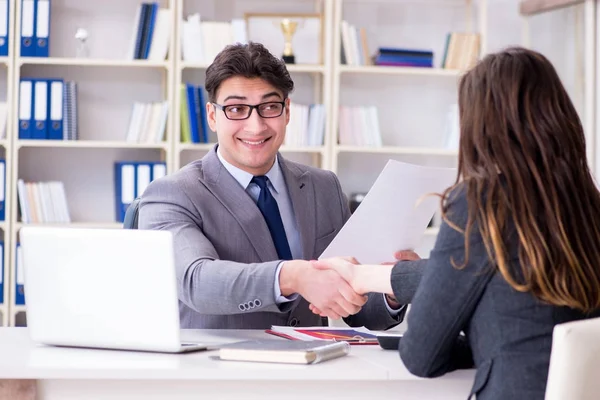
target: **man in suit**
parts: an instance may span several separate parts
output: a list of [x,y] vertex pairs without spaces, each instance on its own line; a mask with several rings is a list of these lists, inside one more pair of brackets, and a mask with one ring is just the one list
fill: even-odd
[[182,328],[245,328],[264,329],[274,325],[307,326],[321,325],[321,318],[309,310],[309,302],[323,315],[336,319],[342,317],[352,326],[366,326],[372,329],[388,329],[402,320],[406,309],[380,294],[359,295],[334,271],[316,270],[307,260],[316,259],[339,231],[350,215],[346,198],[334,173],[285,160],[279,153],[290,117],[290,94],[295,87],[285,65],[259,43],[227,46],[207,69],[205,86],[208,93],[207,118],[211,129],[217,132],[218,144],[203,158],[189,164],[177,172],[151,183],[140,200],[139,229],[161,229],[173,232]]

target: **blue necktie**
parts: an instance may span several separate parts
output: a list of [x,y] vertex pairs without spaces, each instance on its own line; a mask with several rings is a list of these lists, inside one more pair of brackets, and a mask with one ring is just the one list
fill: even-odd
[[261,188],[260,193],[258,198],[257,205],[261,212],[266,222],[271,234],[279,258],[285,260],[291,260],[292,258],[291,251],[287,239],[283,223],[281,217],[278,205],[267,186],[268,178],[265,176],[256,176],[251,180]]

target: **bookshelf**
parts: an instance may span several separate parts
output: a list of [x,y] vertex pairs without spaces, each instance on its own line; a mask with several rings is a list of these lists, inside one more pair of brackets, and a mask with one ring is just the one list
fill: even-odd
[[1,240],[4,242],[2,254],[0,257],[3,267],[0,271],[0,277],[3,283],[3,292],[0,296],[0,326],[9,326],[11,319],[10,308],[12,292],[10,284],[11,282],[10,255],[11,241],[11,222],[9,216],[12,188],[10,184],[10,179],[13,167],[13,163],[11,158],[12,152],[13,138],[11,134],[12,126],[13,122],[10,116],[13,112],[12,106],[14,99],[13,77],[15,68],[13,34],[15,23],[15,9],[10,2],[8,16],[8,31],[9,35],[8,48],[8,56],[0,57],[0,101],[6,102],[7,111],[6,120],[5,135],[0,141],[0,157],[6,160],[5,164],[4,191],[4,207],[5,217],[4,221],[0,221]]
[[[337,173],[347,194],[357,191],[366,192],[388,158],[421,164],[456,166],[456,150],[439,146],[446,107],[456,97],[456,83],[462,71],[439,68],[391,67],[344,65],[340,63],[341,44],[340,25],[343,19],[368,27],[370,46],[432,47],[437,57],[443,53],[445,34],[452,30],[478,30],[486,37],[486,0],[472,1],[348,0],[229,0],[159,0],[159,6],[172,12],[168,57],[164,60],[130,60],[125,57],[140,0],[129,2],[114,0],[83,2],[79,0],[51,0],[50,57],[20,57],[20,0],[11,0],[10,30],[12,37],[9,57],[0,57],[0,100],[4,91],[9,105],[6,139],[0,140],[0,146],[7,160],[6,221],[0,223],[5,243],[5,301],[0,308],[3,325],[24,324],[26,306],[15,305],[16,251],[21,223],[16,185],[18,180],[33,181],[59,180],[64,182],[72,223],[52,225],[85,228],[121,228],[115,217],[113,163],[120,160],[166,162],[168,174],[206,154],[216,143],[216,134],[210,132],[209,143],[184,143],[181,139],[180,115],[182,106],[180,84],[187,83],[204,87],[204,75],[209,62],[184,61],[182,47],[182,21],[191,14],[199,13],[203,20],[224,22],[242,18],[249,13],[293,14],[322,14],[322,58],[320,63],[289,64],[288,69],[295,83],[292,101],[298,104],[320,103],[326,107],[324,144],[315,146],[283,145],[281,152],[292,160],[332,170]],[[19,139],[18,98],[21,78],[56,78],[78,82],[79,140],[45,140]],[[380,110],[383,147],[338,145],[339,105],[360,105],[373,102]],[[169,109],[164,142],[140,143],[126,141],[133,102],[167,101]],[[85,58],[76,57],[75,31],[82,26],[89,31],[90,55]],[[425,24],[418,31],[429,30],[429,23],[443,26],[424,36],[407,34],[420,27],[415,24]],[[413,102],[427,113],[414,115],[409,110]],[[427,241],[435,238],[437,227],[426,231]],[[398,100],[397,104],[387,104],[379,98]],[[386,43],[385,37],[407,38]],[[399,116],[403,124],[394,123]]]
[[[295,84],[295,89],[291,96],[292,101],[301,104],[322,103],[328,113],[331,100],[331,77],[333,57],[332,52],[333,2],[329,0],[278,1],[258,0],[233,2],[235,6],[227,7],[217,0],[200,1],[196,0],[177,0],[177,21],[185,20],[190,14],[198,13],[206,20],[227,22],[233,19],[244,19],[248,13],[263,12],[267,9],[269,14],[303,14],[318,13],[322,14],[322,51],[323,55],[321,64],[288,64],[288,69]],[[329,118],[326,118],[325,137],[323,146],[283,146],[280,151],[292,160],[324,168],[328,167],[330,154],[328,150],[331,144],[332,128]],[[181,83],[190,83],[203,87],[205,71],[209,64],[185,61],[182,52],[182,24],[177,24],[176,32],[174,81],[176,89]],[[179,119],[174,119],[173,164],[173,170],[179,169],[186,164],[203,156],[213,147],[216,140],[216,133],[209,133],[209,144],[182,143]],[[174,96],[174,114],[180,115],[182,105],[180,96]]]
[[[136,13],[142,1],[126,2],[111,0],[96,2],[82,2],[78,0],[52,0],[50,4],[50,40],[48,57],[20,57],[21,14],[21,0],[10,0],[14,28],[11,28],[11,56],[6,61],[11,69],[8,80],[11,90],[16,94],[12,97],[7,144],[9,183],[7,187],[7,215],[5,240],[8,257],[6,261],[9,298],[6,324],[14,326],[26,323],[26,305],[16,305],[16,245],[19,240],[19,231],[22,226],[16,189],[17,181],[35,182],[56,180],[64,183],[71,223],[47,225],[83,228],[120,228],[115,215],[114,161],[165,161],[168,169],[172,166],[172,107],[169,111],[164,141],[155,143],[126,141],[133,102],[173,102],[173,62],[171,54],[165,60],[127,59],[133,27],[137,25]],[[78,140],[39,140],[19,138],[18,94],[20,79],[58,79],[77,82]],[[78,28],[85,28],[88,32],[89,53],[87,57],[77,57],[77,42],[74,35]],[[159,8],[170,10],[170,26],[174,30],[175,0],[159,0]],[[174,48],[174,36],[170,35],[169,48]]]

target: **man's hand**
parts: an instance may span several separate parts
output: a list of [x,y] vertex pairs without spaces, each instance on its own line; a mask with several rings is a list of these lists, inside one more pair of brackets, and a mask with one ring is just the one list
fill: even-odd
[[284,262],[280,275],[280,287],[283,295],[288,296],[293,293],[298,293],[310,303],[319,309],[319,314],[334,319],[338,319],[358,312],[365,303],[367,298],[356,293],[342,276],[333,270],[327,269],[321,270],[313,268],[309,262],[300,260],[293,260]]

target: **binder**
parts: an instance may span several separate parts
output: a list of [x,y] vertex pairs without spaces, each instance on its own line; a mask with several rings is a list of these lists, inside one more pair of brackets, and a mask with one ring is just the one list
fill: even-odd
[[28,79],[23,79],[20,81],[19,94],[19,139],[31,139],[33,135],[33,129],[32,125],[33,117],[33,93],[34,95],[33,86],[33,81]]
[[159,179],[165,176],[166,176],[166,163],[162,162],[157,162],[152,165],[152,181]]
[[4,303],[4,283],[3,285],[4,277],[4,242],[0,240],[0,305]]
[[64,84],[63,80],[48,80],[48,109],[47,113],[48,117],[47,129],[48,133],[47,137],[51,140],[63,140],[64,100],[63,98],[64,92]]
[[123,222],[127,208],[131,205],[136,196],[135,191],[136,193],[137,172],[136,163],[132,162],[115,162],[115,193],[116,215],[117,222]]
[[22,0],[21,5],[21,21],[20,44],[20,57],[35,57],[36,54],[34,40],[35,8],[35,0]]
[[199,100],[200,123],[200,127],[202,131],[202,143],[209,143],[209,134],[210,130],[208,124],[205,105],[206,103],[206,99],[204,93],[204,87],[200,86],[197,88],[198,102]]
[[50,19],[50,0],[35,0],[35,25],[34,36],[35,42],[34,44],[36,57],[49,57],[49,41]]
[[142,195],[150,183],[152,178],[152,163],[137,163],[136,187],[135,196],[136,198]]
[[15,305],[25,305],[24,280],[24,274],[23,263],[22,250],[20,244],[21,243],[17,243],[16,256],[16,262],[15,269],[16,267],[15,298]]
[[34,92],[33,96],[34,106],[34,124],[32,132],[32,139],[48,139],[47,125],[46,122],[48,118],[48,80],[34,80]]
[[0,221],[5,221],[6,217],[6,160],[2,159],[0,162]]
[[200,112],[196,89],[194,86],[188,83],[186,85],[186,89],[188,109],[189,127],[190,125],[191,139],[192,143],[200,143],[199,130],[199,126],[198,124],[199,120],[198,116]]
[[9,0],[0,0],[0,56],[8,56],[9,40]]
[[145,33],[144,39],[143,37],[142,59],[148,59],[149,54],[152,40],[153,38],[154,31],[158,9],[158,3],[154,3],[148,4],[149,10],[147,17],[147,29]]

